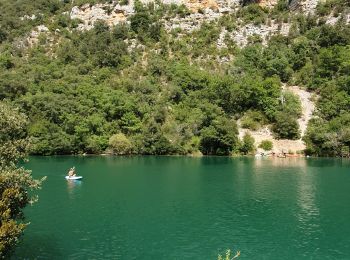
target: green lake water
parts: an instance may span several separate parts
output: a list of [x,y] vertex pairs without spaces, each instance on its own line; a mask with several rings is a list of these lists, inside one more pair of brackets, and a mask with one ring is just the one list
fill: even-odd
[[[271,159],[206,157],[202,158],[176,157],[86,157],[63,156],[59,157],[31,157],[26,167],[32,170],[35,177],[48,176],[39,195],[39,202],[27,208],[25,212],[29,225],[12,259],[199,259],[215,259],[228,248],[241,251],[241,259],[350,259],[350,161],[337,159],[285,159],[281,158]],[[67,170],[74,165],[78,174],[85,176],[82,181],[71,182],[64,179]]]

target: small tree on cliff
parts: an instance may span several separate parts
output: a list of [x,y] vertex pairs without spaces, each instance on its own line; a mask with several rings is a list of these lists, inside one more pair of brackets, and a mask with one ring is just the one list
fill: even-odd
[[36,197],[31,197],[28,192],[40,188],[41,181],[32,179],[30,171],[26,170],[22,167],[18,167],[17,163],[25,158],[27,154],[28,142],[25,136],[25,129],[27,122],[26,117],[8,104],[0,101],[0,258],[5,258],[12,252],[27,224],[23,223],[24,216],[23,209],[27,204],[36,200]]

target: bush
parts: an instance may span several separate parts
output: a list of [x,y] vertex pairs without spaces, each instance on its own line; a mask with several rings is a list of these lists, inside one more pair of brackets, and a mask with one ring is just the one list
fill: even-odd
[[290,139],[295,140],[299,138],[300,136],[299,125],[297,121],[294,117],[289,114],[281,112],[278,112],[276,116],[276,121],[274,124],[272,129],[278,139]]
[[244,7],[237,12],[238,16],[242,18],[245,23],[249,23],[251,22],[255,24],[256,25],[263,23],[267,17],[267,13],[268,11],[257,4],[251,4],[249,5]]
[[267,120],[263,113],[259,111],[254,111],[250,110],[245,113],[245,114],[242,118],[241,122],[241,126],[244,128],[250,129],[255,131],[259,129],[268,122],[267,121]]
[[254,146],[255,140],[250,134],[246,133],[243,138],[243,142],[240,148],[240,152],[244,154],[250,154],[255,152],[255,144]]
[[290,1],[286,0],[278,0],[277,5],[275,5],[273,9],[273,13],[279,14],[278,13],[289,11],[288,10],[288,2]]
[[112,153],[119,155],[124,155],[131,154],[132,152],[132,148],[133,148],[132,144],[128,138],[123,134],[122,133],[118,133],[111,136],[109,140],[109,148],[110,148]]
[[281,110],[286,114],[292,115],[294,117],[300,117],[302,113],[301,101],[300,100],[298,96],[289,91],[286,91],[283,95],[284,102],[281,105],[280,111]]
[[260,143],[259,148],[261,148],[266,151],[268,151],[272,150],[273,146],[273,143],[269,140],[264,140]]
[[120,5],[128,5],[129,4],[129,0],[122,0],[118,3],[120,3]]
[[334,9],[334,3],[337,1],[329,0],[327,1],[320,1],[317,6],[316,9],[316,14],[320,16],[325,16],[329,15],[332,11],[333,7]]

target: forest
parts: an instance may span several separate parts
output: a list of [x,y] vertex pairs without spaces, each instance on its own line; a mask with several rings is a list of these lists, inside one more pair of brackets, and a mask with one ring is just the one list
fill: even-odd
[[[286,1],[281,0],[275,8],[268,10],[253,3],[242,7],[239,12],[226,15],[215,21],[201,24],[200,29],[189,32],[178,30],[166,31],[162,17],[186,16],[189,11],[183,6],[136,3],[135,12],[126,23],[110,27],[102,21],[97,22],[91,31],[79,31],[75,29],[81,21],[72,19],[65,12],[72,8],[72,2],[55,0],[21,1],[0,0],[0,29],[0,99],[17,107],[27,116],[29,121],[26,131],[31,140],[30,153],[35,155],[112,153],[120,155],[136,154],[179,155],[191,154],[218,155],[248,154],[254,152],[254,142],[248,135],[242,140],[238,139],[237,120],[241,118],[246,127],[252,129],[269,124],[277,139],[300,139],[297,120],[301,113],[300,102],[290,93],[285,96],[285,102],[281,102],[282,85],[297,85],[315,93],[316,112],[308,127],[304,140],[307,147],[305,154],[319,156],[350,156],[350,28],[346,16],[350,6],[349,1],[331,0],[318,5],[315,15],[305,15],[288,10]],[[251,37],[246,47],[240,47],[227,37],[223,40],[227,47],[217,48],[217,41],[223,28],[230,32],[243,23],[266,23],[269,19],[292,24],[288,36],[277,35],[270,38],[266,45],[258,35]],[[38,42],[32,45],[25,44],[25,37],[34,27],[43,24],[56,33],[39,35]],[[324,18],[331,15],[340,19],[333,25],[327,24]],[[24,20],[18,17],[36,14],[36,19]],[[218,57],[232,57],[228,62],[218,62]],[[75,1],[74,5],[96,2],[108,1],[82,1]]]

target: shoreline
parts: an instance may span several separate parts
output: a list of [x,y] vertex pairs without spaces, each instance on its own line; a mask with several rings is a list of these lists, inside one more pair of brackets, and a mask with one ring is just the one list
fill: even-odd
[[297,156],[288,156],[284,157],[272,156],[261,156],[257,157],[254,155],[222,155],[224,156],[216,155],[203,155],[199,156],[185,155],[153,155],[139,154],[125,155],[103,154],[57,154],[55,155],[30,155],[27,157],[83,157],[136,157],[177,157],[198,158],[207,158],[211,157],[220,158],[248,158],[263,159],[261,158],[268,159],[266,158],[271,159],[271,158],[275,159],[283,159],[298,158],[296,159],[305,158],[329,158],[336,159],[334,158],[345,159],[350,159],[350,158],[344,157],[331,157],[311,156],[307,156],[303,155]]

